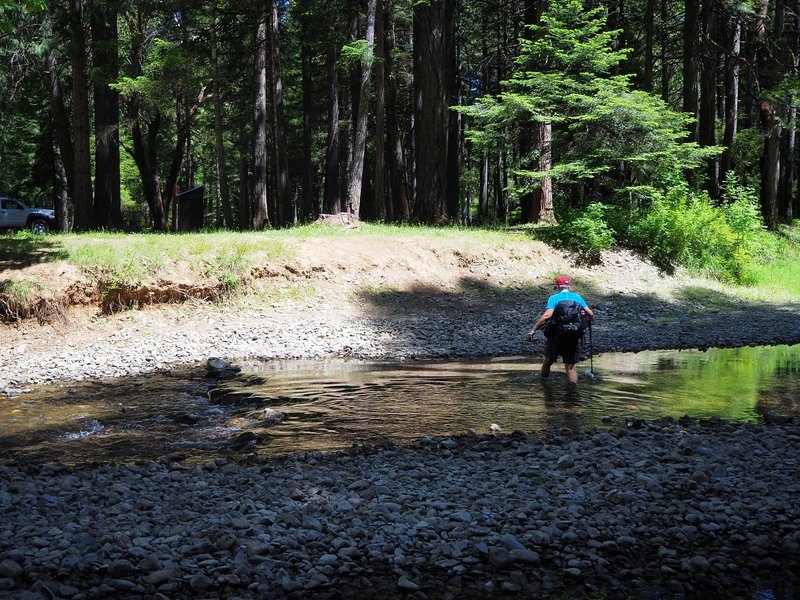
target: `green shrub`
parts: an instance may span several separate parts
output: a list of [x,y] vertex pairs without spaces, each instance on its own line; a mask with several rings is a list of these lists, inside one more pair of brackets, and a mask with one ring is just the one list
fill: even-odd
[[627,241],[662,268],[670,271],[677,265],[683,265],[694,271],[705,273],[720,280],[746,284],[755,282],[757,262],[774,256],[777,248],[772,237],[765,232],[758,208],[757,198],[753,191],[731,180],[725,184],[722,206],[715,206],[705,193],[690,190],[688,184],[680,178],[676,178],[666,192],[656,193],[650,207],[633,216],[626,237]]
[[601,203],[591,203],[576,217],[566,223],[563,227],[562,237],[564,244],[576,250],[583,259],[591,263],[599,262],[601,251],[610,247],[615,243],[615,238],[612,230],[606,221],[605,215],[607,207]]

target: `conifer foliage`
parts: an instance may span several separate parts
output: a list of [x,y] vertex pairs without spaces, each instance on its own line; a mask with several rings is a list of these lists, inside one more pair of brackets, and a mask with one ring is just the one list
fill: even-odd
[[472,224],[560,223],[575,232],[600,219],[603,233],[592,239],[625,243],[636,223],[619,224],[621,213],[635,220],[680,181],[679,189],[725,209],[725,190],[736,184],[757,200],[760,217],[769,229],[798,216],[796,120],[800,15],[789,2],[711,0],[599,2],[588,0],[329,0],[167,0],[0,0],[0,185],[0,194],[56,208],[64,229],[175,230],[175,193],[202,185],[205,199],[204,226],[242,229],[291,226],[315,220],[320,213],[350,212],[360,220]]

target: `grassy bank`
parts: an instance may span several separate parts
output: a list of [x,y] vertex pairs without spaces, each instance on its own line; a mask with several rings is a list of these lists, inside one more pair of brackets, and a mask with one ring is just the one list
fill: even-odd
[[364,224],[352,229],[316,224],[283,230],[263,232],[220,232],[173,234],[135,234],[93,233],[38,236],[25,232],[0,237],[0,255],[8,257],[8,261],[23,266],[41,262],[65,261],[109,285],[143,285],[178,274],[214,277],[233,288],[254,265],[280,260],[290,260],[296,257],[291,241],[313,238],[339,238],[424,236],[432,238],[467,238],[481,243],[490,242],[502,247],[505,243],[518,241],[524,237],[520,233],[495,229],[470,229],[455,227],[442,228]]
[[[525,244],[541,239],[541,229],[529,226],[510,229],[493,228],[426,227],[362,224],[354,228],[315,224],[277,231],[257,232],[217,232],[178,234],[125,234],[95,233],[37,236],[24,232],[0,237],[0,319],[13,320],[29,317],[48,318],[48,312],[81,302],[74,291],[63,293],[69,274],[95,297],[84,298],[84,303],[99,303],[109,311],[156,303],[181,301],[191,298],[209,300],[248,295],[255,301],[275,301],[275,297],[293,299],[314,297],[313,284],[299,276],[287,286],[267,281],[280,269],[281,276],[291,279],[294,267],[302,260],[302,248],[314,247],[319,258],[325,259],[326,240],[352,240],[354,249],[362,241],[382,251],[389,242],[412,245],[421,240],[435,243],[437,239],[456,240],[466,253],[493,248],[515,259],[534,260]],[[796,227],[786,229],[778,239],[783,249],[778,258],[758,264],[752,286],[729,286],[728,290],[747,300],[783,298],[800,302],[800,236]],[[413,262],[413,255],[397,258]],[[60,290],[60,297],[53,297],[52,290]]]
[[739,289],[739,294],[748,299],[771,299],[784,297],[788,300],[800,300],[800,222],[796,221],[793,227],[784,227],[781,231],[779,238],[781,250],[779,254],[775,259],[758,262],[754,269],[754,283],[750,286]]

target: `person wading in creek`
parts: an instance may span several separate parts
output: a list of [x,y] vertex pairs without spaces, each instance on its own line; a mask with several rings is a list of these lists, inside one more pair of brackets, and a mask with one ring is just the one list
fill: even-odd
[[565,276],[560,276],[555,281],[555,293],[548,298],[546,308],[527,336],[528,341],[532,341],[537,330],[543,329],[546,339],[544,360],[541,367],[541,377],[549,377],[551,367],[561,355],[564,365],[569,382],[577,384],[578,378],[576,364],[579,360],[580,344],[584,330],[592,323],[593,313],[583,298],[578,294],[570,291],[571,279]]

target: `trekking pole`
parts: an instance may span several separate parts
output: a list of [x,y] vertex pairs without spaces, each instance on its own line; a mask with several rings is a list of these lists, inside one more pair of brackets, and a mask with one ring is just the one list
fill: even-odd
[[590,371],[594,376],[593,369],[593,348],[592,329],[591,320],[589,323],[590,351]]

